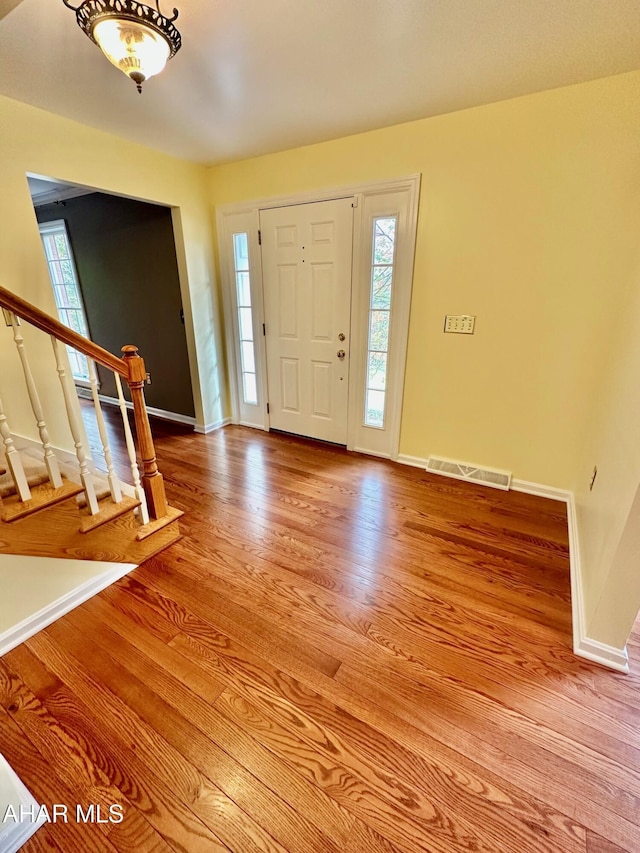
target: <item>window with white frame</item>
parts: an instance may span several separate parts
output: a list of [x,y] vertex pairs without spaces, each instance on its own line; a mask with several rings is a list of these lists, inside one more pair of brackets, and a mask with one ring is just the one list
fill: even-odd
[[233,233],[234,265],[241,364],[243,399],[244,403],[256,405],[258,401],[257,392],[255,348],[254,340],[249,257],[248,236],[247,232]]
[[[64,219],[41,224],[39,226],[60,322],[89,339],[88,327],[73,256]],[[71,347],[67,348],[73,379],[80,382],[89,382],[89,373],[86,357]]]
[[383,429],[385,422],[386,388],[392,293],[395,257],[397,216],[374,217],[373,224],[368,333],[364,426]]

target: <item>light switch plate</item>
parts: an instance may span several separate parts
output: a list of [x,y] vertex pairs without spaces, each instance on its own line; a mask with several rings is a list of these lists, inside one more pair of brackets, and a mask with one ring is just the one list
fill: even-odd
[[474,334],[475,321],[476,317],[473,315],[445,315],[444,332],[447,333],[470,334]]

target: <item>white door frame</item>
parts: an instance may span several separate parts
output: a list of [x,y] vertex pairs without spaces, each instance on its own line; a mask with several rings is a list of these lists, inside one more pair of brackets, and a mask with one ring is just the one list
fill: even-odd
[[[347,449],[394,459],[398,457],[416,237],[420,178],[419,174],[396,179],[306,192],[224,205],[217,208],[216,216],[232,412],[232,422],[269,431],[269,416],[267,409],[266,347],[263,332],[264,314],[262,268],[259,241],[259,212],[265,209],[342,198],[353,198],[354,212],[352,283],[351,346],[347,440]],[[364,426],[364,392],[366,365],[368,297],[371,271],[370,252],[373,217],[398,215],[398,263],[394,271],[394,280],[388,378],[389,390],[384,430]],[[258,397],[257,405],[244,403],[239,392],[241,373],[232,235],[240,232],[248,234]]]

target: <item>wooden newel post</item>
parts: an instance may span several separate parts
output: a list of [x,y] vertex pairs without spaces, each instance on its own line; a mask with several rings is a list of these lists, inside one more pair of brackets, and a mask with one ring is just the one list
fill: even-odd
[[150,517],[158,519],[166,516],[168,510],[163,478],[158,469],[152,435],[145,402],[143,390],[146,378],[146,372],[143,358],[138,355],[138,348],[132,345],[122,346],[123,358],[128,368],[128,382],[133,403],[136,432],[143,465],[142,483],[147,500]]

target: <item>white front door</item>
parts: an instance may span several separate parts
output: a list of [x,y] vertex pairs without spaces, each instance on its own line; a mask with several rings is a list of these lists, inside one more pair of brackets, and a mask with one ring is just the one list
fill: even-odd
[[259,214],[261,227],[268,393],[271,427],[277,429],[342,444],[347,444],[347,423],[350,329],[353,210],[350,198],[264,210]]

